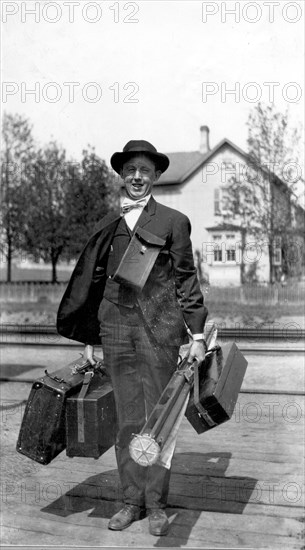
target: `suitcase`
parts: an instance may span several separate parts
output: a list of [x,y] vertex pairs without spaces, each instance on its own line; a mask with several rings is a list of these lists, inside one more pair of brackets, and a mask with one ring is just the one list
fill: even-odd
[[185,415],[198,434],[202,433],[223,423],[231,418],[234,410],[246,370],[247,366],[247,362],[235,343],[227,343],[213,352],[203,365],[196,371],[195,369],[194,383]]
[[[18,452],[42,464],[48,464],[60,453],[65,449],[66,445],[65,414],[66,398],[81,389],[84,378],[84,374],[88,369],[92,369],[92,365],[81,358],[50,374],[46,370],[45,375],[34,382],[29,397],[25,410],[21,426],[16,448]],[[102,368],[102,361],[96,357],[97,363],[95,369]]]
[[116,433],[116,417],[114,396],[111,382],[108,376],[102,376],[95,374],[90,381],[90,373],[86,373],[85,380],[82,389],[78,395],[73,395],[67,399],[66,410],[66,454],[70,457],[87,457],[98,458],[114,445]]

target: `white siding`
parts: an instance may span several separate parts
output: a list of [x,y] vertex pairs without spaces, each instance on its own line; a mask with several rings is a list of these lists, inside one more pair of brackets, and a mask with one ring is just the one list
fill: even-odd
[[[213,240],[205,228],[219,224],[222,220],[221,216],[215,215],[214,206],[215,189],[220,189],[227,184],[234,173],[234,164],[241,175],[245,164],[244,158],[236,151],[226,144],[215,155],[184,184],[163,186],[156,186],[153,191],[156,200],[165,205],[176,209],[187,215],[191,221],[193,250],[199,250],[203,258],[203,268],[209,275],[212,284],[240,284],[240,267],[238,263],[226,262],[216,266],[207,261],[206,252],[208,245]],[[266,252],[266,246],[256,242],[257,252],[251,254],[247,248],[246,255],[246,270],[254,260],[258,259],[257,274],[260,280],[268,280],[269,274],[268,256]],[[234,225],[239,225],[233,220]]]

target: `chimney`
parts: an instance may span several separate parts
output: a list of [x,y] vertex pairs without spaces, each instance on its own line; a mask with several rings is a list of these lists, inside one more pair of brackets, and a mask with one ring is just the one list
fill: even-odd
[[204,154],[208,152],[210,150],[209,139],[209,127],[205,125],[204,125],[200,127],[200,149],[199,147],[200,153]]

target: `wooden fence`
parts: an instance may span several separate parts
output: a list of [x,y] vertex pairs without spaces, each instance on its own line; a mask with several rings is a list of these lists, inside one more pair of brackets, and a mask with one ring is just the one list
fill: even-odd
[[[228,303],[233,302],[247,304],[261,304],[270,305],[290,303],[290,304],[305,303],[305,283],[294,283],[283,287],[279,285],[247,285],[236,287],[203,287],[202,290],[207,301],[217,303]],[[0,284],[0,302],[35,303],[53,303],[58,304],[65,290],[67,283],[60,283],[56,284],[37,282],[18,282],[14,283],[4,283]]]
[[30,282],[18,282],[12,283],[0,284],[0,302],[5,303],[5,302],[26,303],[39,303],[41,304],[50,302],[58,304],[63,296],[67,283],[58,283],[58,284]]
[[298,285],[289,285],[283,287],[278,285],[246,285],[235,287],[213,287],[203,288],[203,292],[207,300],[216,303],[228,303],[233,302],[247,304],[260,304],[271,305],[288,303],[293,304],[301,303],[305,301],[305,286],[300,284]]

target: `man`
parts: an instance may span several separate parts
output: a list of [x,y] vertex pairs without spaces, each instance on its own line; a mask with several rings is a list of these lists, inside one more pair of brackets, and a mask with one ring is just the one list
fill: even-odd
[[[202,362],[205,352],[205,343],[202,336],[207,313],[196,275],[190,238],[190,221],[182,213],[157,203],[151,195],[152,187],[169,165],[169,159],[146,140],[129,141],[122,151],[111,156],[111,165],[124,181],[126,196],[123,202],[121,216],[109,213],[102,221],[82,253],[73,273],[58,312],[58,332],[65,336],[85,343],[85,357],[92,361],[94,345],[102,342],[105,362],[112,380],[117,412],[118,430],[115,448],[125,505],[109,522],[109,529],[122,530],[139,518],[145,507],[148,514],[150,533],[157,536],[167,534],[168,522],[165,510],[169,486],[170,470],[157,463],[148,467],[143,467],[132,460],[129,453],[129,444],[133,434],[140,432],[153,408],[176,368],[179,348],[187,335],[186,325],[193,336],[188,359],[190,363],[195,358]],[[164,243],[142,290],[138,291],[128,285],[116,281],[114,275],[137,227],[143,228]]]

